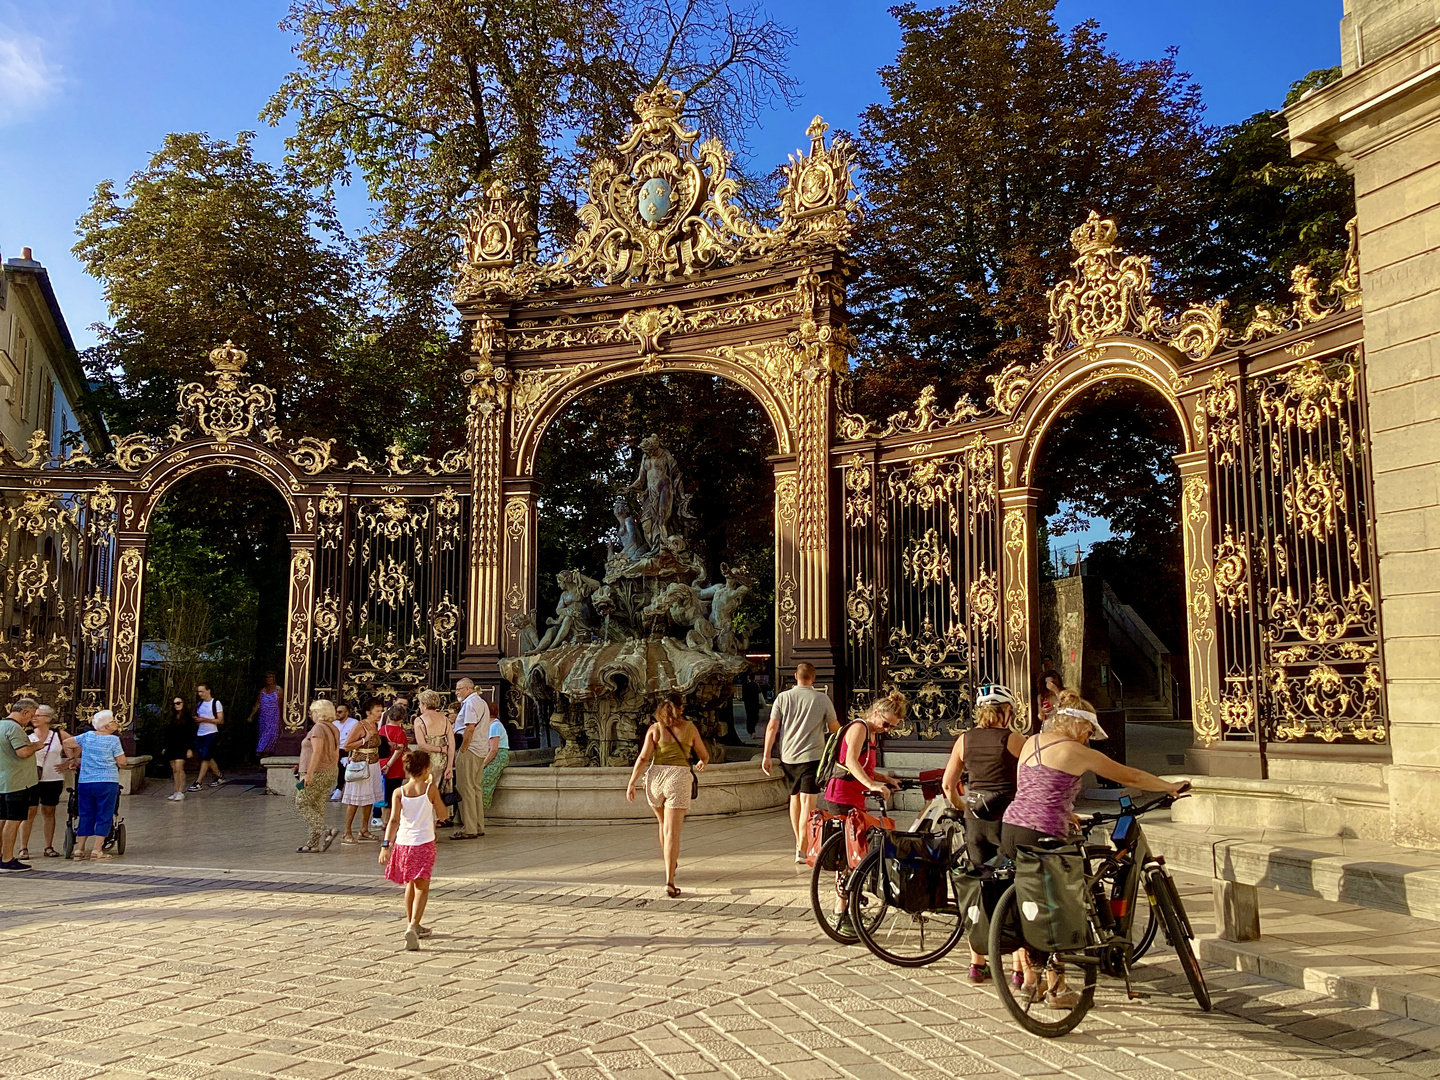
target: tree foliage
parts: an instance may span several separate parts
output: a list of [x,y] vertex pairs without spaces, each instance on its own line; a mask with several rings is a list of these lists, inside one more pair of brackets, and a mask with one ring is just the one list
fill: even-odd
[[348,445],[373,454],[399,434],[416,450],[458,442],[444,420],[461,402],[458,379],[420,378],[424,372],[458,375],[459,353],[447,334],[372,303],[358,251],[341,229],[329,194],[310,188],[293,165],[272,166],[254,157],[250,132],[230,143],[191,133],[170,135],[145,169],[131,177],[122,191],[109,179],[99,184],[89,209],[78,223],[75,253],[90,274],[103,282],[112,323],[96,327],[101,341],[83,355],[87,373],[98,385],[99,403],[113,431],[162,430],[173,421],[178,385],[204,375],[209,350],[229,338],[249,352],[247,375],[278,390],[277,411],[283,427],[301,433],[338,436]]
[[598,578],[607,557],[606,541],[615,533],[614,501],[636,477],[640,460],[639,441],[650,433],[660,434],[679,463],[697,522],[689,542],[704,556],[710,580],[718,581],[721,561],[745,566],[757,583],[741,606],[737,629],[750,633],[752,647],[772,647],[774,582],[773,471],[766,458],[777,450],[774,432],[767,415],[749,393],[716,377],[688,374],[662,374],[608,384],[584,394],[559,415],[545,434],[535,470],[540,491],[538,552],[541,628],[558,596],[554,574],[572,566]]
[[1134,63],[1112,53],[1094,21],[1062,33],[1053,18],[1052,3],[1029,0],[963,0],[927,11],[908,3],[893,9],[903,31],[902,47],[895,63],[880,70],[890,100],[864,110],[860,128],[867,206],[858,252],[862,273],[853,295],[856,323],[866,350],[858,372],[860,400],[876,416],[907,406],[925,383],[938,383],[947,399],[962,391],[985,397],[984,375],[1010,362],[1033,362],[1047,337],[1046,290],[1068,270],[1070,232],[1092,207],[1122,217],[1127,244],[1160,256],[1161,266],[1174,265],[1173,254],[1193,247],[1207,220],[1202,177],[1208,150],[1199,90],[1176,66],[1173,56]]
[[358,171],[376,208],[370,249],[396,297],[415,306],[441,305],[459,249],[457,240],[466,207],[497,177],[522,191],[537,221],[562,243],[576,226],[576,183],[598,149],[617,142],[632,114],[632,98],[661,78],[689,94],[688,113],[708,131],[743,147],[748,129],[760,110],[775,102],[790,104],[796,84],[784,68],[794,32],[770,19],[758,5],[720,0],[351,0],[294,0],[282,26],[296,35],[299,68],[285,79],[261,116],[274,124],[294,113],[297,132],[288,141],[293,159],[313,184],[347,182]]

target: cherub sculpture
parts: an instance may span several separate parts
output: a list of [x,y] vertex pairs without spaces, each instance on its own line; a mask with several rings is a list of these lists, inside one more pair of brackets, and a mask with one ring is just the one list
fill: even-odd
[[744,651],[749,639],[737,637],[733,630],[733,619],[743,599],[752,589],[754,581],[744,569],[721,563],[723,581],[704,588],[698,594],[701,599],[710,603],[710,621],[715,631],[716,649],[722,652],[738,653]]
[[562,590],[556,609],[556,615],[546,621],[549,628],[529,655],[565,644],[581,636],[581,631],[587,627],[585,616],[589,598],[600,586],[599,582],[575,570],[567,570],[557,574],[556,579]]
[[694,649],[713,650],[715,630],[707,617],[698,590],[687,584],[676,582],[666,586],[642,612],[642,617],[648,625],[662,633],[670,622],[688,628],[685,639],[687,647]]

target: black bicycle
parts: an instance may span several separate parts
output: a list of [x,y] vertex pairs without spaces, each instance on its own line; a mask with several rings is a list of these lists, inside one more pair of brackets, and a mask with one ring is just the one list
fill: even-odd
[[[893,818],[853,809],[844,815],[830,814],[825,824],[827,835],[823,841],[812,869],[810,888],[812,911],[818,924],[827,935],[841,944],[852,945],[860,941],[856,928],[855,914],[860,911],[863,920],[880,918],[884,911],[869,905],[868,899],[874,890],[864,890],[859,908],[851,906],[850,897],[859,866],[871,849],[875,834],[896,827]],[[875,801],[882,810],[888,796],[866,791],[866,799]],[[913,788],[919,782],[902,779],[898,791]],[[867,873],[875,873],[873,865]]]
[[[1054,1038],[1072,1031],[1092,1006],[1099,973],[1124,978],[1129,997],[1137,997],[1130,983],[1130,968],[1154,939],[1156,924],[1164,930],[1166,939],[1176,952],[1196,1000],[1204,1011],[1211,1010],[1211,999],[1191,943],[1195,935],[1163,858],[1150,852],[1138,820],[1145,813],[1170,806],[1180,797],[1166,794],[1137,807],[1129,797],[1121,798],[1119,814],[1096,814],[1083,824],[1079,839],[1043,845],[1048,851],[1079,856],[1085,865],[1086,944],[1082,948],[1049,952],[1026,948],[1037,974],[1034,983],[1018,989],[1001,977],[994,982],[999,998],[1015,1020],[1033,1034]],[[1020,902],[1013,884],[999,899],[991,916],[989,950],[991,957],[1002,955],[1021,944]],[[1055,1008],[1044,1001],[1045,987],[1052,979],[1061,987],[1066,970],[1079,973],[1082,984],[1069,1008]],[[1109,846],[1087,844],[1090,833],[1104,822],[1114,821]],[[1148,924],[1136,919],[1136,903],[1142,883],[1151,910]],[[1043,1019],[1036,1006],[1054,1014],[1054,1020]]]

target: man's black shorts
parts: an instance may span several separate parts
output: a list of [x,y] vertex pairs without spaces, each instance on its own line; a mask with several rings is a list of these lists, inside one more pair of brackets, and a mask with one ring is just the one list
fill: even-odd
[[25,821],[28,816],[30,801],[30,788],[21,791],[0,793],[0,820],[9,821]]
[[821,788],[818,779],[818,760],[796,764],[781,762],[781,768],[790,787],[790,795],[819,795]]

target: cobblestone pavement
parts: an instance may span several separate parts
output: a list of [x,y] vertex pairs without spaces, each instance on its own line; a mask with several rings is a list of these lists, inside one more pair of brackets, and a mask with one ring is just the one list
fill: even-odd
[[[1012,1025],[990,990],[966,986],[963,952],[927,969],[901,970],[828,941],[811,920],[801,876],[770,863],[731,870],[728,886],[709,878],[674,901],[655,888],[653,858],[642,876],[615,871],[650,855],[651,831],[631,826],[576,830],[510,830],[491,850],[500,869],[484,874],[484,841],[444,846],[428,920],[437,931],[420,954],[403,953],[397,891],[377,876],[373,845],[301,871],[253,866],[230,870],[136,864],[139,858],[91,865],[38,860],[35,872],[4,877],[0,902],[0,1075],[80,1080],[90,1077],[340,1077],[357,1080],[396,1076],[554,1078],[768,1077],[940,1080],[947,1077],[1228,1078],[1440,1076],[1440,1030],[1241,974],[1209,970],[1218,1008],[1207,1016],[1190,999],[1172,953],[1145,961],[1137,986],[1147,997],[1127,1002],[1118,982],[1102,979],[1096,1007],[1077,1031],[1060,1040],[1035,1039]],[[700,880],[698,851],[733,867],[737,850],[785,849],[786,827],[780,818],[692,822],[680,881]],[[565,879],[536,876],[557,844],[589,854]],[[461,853],[470,870],[443,876]],[[1184,891],[1194,907],[1207,899],[1192,886]],[[520,853],[535,850],[529,873]]]

